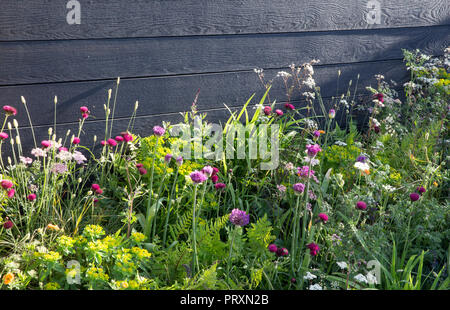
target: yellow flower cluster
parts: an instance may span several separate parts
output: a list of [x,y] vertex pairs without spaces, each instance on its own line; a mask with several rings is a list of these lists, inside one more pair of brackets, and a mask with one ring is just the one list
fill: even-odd
[[97,225],[88,225],[84,228],[83,232],[83,236],[93,238],[98,238],[103,235],[105,234],[105,232],[103,228],[101,226]]
[[44,287],[44,290],[59,290],[61,288],[59,284],[55,282],[48,282],[50,283],[46,283]]
[[60,252],[50,251],[47,253],[43,253],[35,252],[34,255],[35,258],[40,259],[44,262],[53,263],[55,263],[62,259]]
[[146,240],[147,237],[143,234],[138,232],[135,232],[131,234],[131,239],[135,242],[139,244]]
[[91,281],[107,281],[109,280],[109,276],[104,272],[103,268],[91,267],[90,268],[86,270],[86,277]]
[[139,260],[143,260],[143,259],[151,257],[151,252],[150,254],[147,250],[139,248],[140,247],[133,247],[131,250],[131,251]]

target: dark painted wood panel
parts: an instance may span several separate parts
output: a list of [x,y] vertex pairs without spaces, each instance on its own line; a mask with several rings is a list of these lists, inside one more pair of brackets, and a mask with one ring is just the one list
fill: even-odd
[[366,19],[368,1],[354,0],[313,1],[307,0],[149,0],[132,0],[122,1],[100,0],[80,0],[80,25],[69,25],[66,20],[66,16],[69,11],[66,7],[68,0],[2,0],[0,4],[0,40],[38,40],[61,39],[140,37],[202,35],[291,32],[405,27],[449,24],[450,8],[447,0],[410,0],[380,1],[381,17],[380,24],[369,24]]
[[[199,109],[212,109],[223,108],[225,103],[228,106],[242,106],[252,94],[256,93],[253,103],[257,103],[265,92],[256,74],[252,71],[214,74],[206,74],[153,78],[131,79],[122,79],[120,83],[115,114],[119,118],[129,117],[133,111],[135,100],[139,101],[138,115],[153,115],[183,111],[188,111],[196,92],[200,89],[198,103]],[[17,107],[18,111],[17,119],[22,127],[28,125],[28,121],[24,107],[21,102],[20,96],[25,96],[33,123],[37,125],[52,124],[54,112],[53,96],[58,95],[57,114],[57,122],[76,122],[80,117],[79,106],[87,106],[91,109],[91,119],[103,119],[105,114],[103,106],[106,102],[108,89],[113,89],[113,98],[115,93],[116,81],[106,81],[57,83],[0,87],[0,97],[3,102]],[[358,93],[365,93],[365,87],[370,85],[375,86],[374,74],[383,74],[388,78],[402,83],[407,75],[405,67],[401,60],[340,65],[315,66],[315,77],[317,85],[321,87],[322,96],[329,97],[346,92],[351,79],[353,83],[350,91],[354,91],[358,73],[361,79],[358,84]],[[273,86],[270,93],[271,101],[283,102],[287,100],[285,88],[281,78],[275,78],[279,70],[268,70],[264,72],[266,80],[273,80]],[[303,97],[300,93],[296,91],[292,99],[298,101]],[[342,71],[338,86],[337,82],[338,70]],[[291,71],[288,67],[284,71]]]
[[402,48],[409,49],[418,48],[429,54],[442,54],[443,49],[449,44],[449,26],[403,29],[385,29],[339,32],[228,36],[168,38],[56,41],[6,42],[0,43],[0,85],[6,85],[66,81],[75,81],[133,77],[141,77],[248,70],[258,67],[271,68],[279,68],[287,66],[292,62],[301,63],[315,59],[320,59],[322,64],[337,64],[402,58]]

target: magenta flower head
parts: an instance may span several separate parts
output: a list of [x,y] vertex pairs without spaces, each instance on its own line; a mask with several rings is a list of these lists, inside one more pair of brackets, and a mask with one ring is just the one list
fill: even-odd
[[268,250],[273,253],[276,253],[278,249],[276,245],[275,244],[271,244],[268,246]]
[[127,132],[123,132],[122,131],[121,136],[124,138],[125,142],[129,142],[133,140],[133,136]]
[[276,252],[277,256],[287,256],[289,253],[287,249],[285,248],[278,248]]
[[268,116],[269,115],[270,115],[272,111],[271,107],[267,106],[265,107],[264,108],[264,114]]
[[284,114],[282,110],[278,109],[276,109],[275,112],[278,116],[282,116]]
[[170,163],[171,160],[173,156],[172,154],[166,154],[164,158],[164,160],[166,163]]
[[75,137],[72,142],[72,143],[76,145],[80,143],[80,139],[81,138]]
[[213,174],[211,177],[211,182],[212,180],[213,184],[216,184],[218,182],[219,178],[217,175]]
[[2,180],[0,183],[2,188],[5,189],[9,189],[13,187],[13,182],[9,180]]
[[213,167],[213,175],[212,173],[213,177],[215,174],[216,176],[219,171],[219,169],[215,167]]
[[15,193],[15,189],[13,188],[11,188],[11,189],[7,191],[7,194],[8,198],[12,198],[13,197]]
[[321,131],[315,130],[313,133],[314,138],[317,139],[319,138],[321,133],[319,132]]
[[362,201],[358,201],[356,205],[356,208],[360,210],[366,210],[367,206],[367,204],[366,203]]
[[17,110],[13,107],[8,105],[4,105],[6,106],[3,106],[3,109],[6,114],[10,116],[10,115],[14,115],[14,117],[17,113]]
[[214,185],[217,190],[221,190],[225,188],[226,186],[226,184],[222,183],[217,183]]
[[104,139],[103,141],[102,139],[101,144],[103,146],[107,145],[107,143]]
[[176,163],[179,167],[180,166],[183,164],[183,158],[184,157],[180,156],[176,159]]
[[295,107],[291,104],[287,103],[286,105],[285,103],[285,108],[288,110],[295,110]]
[[212,175],[214,172],[213,168],[210,166],[205,166],[202,170],[203,173],[208,177],[212,176]]
[[328,115],[330,119],[334,119],[336,114],[336,111],[334,109],[330,109]]
[[319,215],[318,215],[320,219],[320,221],[321,219],[323,223],[326,223],[327,222],[329,218],[328,217],[325,213],[319,213]]
[[121,136],[116,136],[114,139],[118,142],[123,142],[124,140],[125,139]]
[[80,106],[80,112],[83,113],[88,113],[89,111],[89,110],[86,106],[82,106],[81,108]]
[[5,229],[11,229],[14,225],[12,221],[8,220],[3,224],[3,225]]
[[103,193],[103,191],[98,184],[92,184],[91,189],[97,193],[98,195],[99,193],[99,195]]
[[308,157],[313,158],[317,155],[317,153],[321,151],[322,150],[318,144],[314,144],[314,145],[309,144],[305,146],[307,150],[306,150]]
[[249,215],[244,211],[237,209],[233,209],[231,213],[229,218],[230,222],[237,226],[244,226],[248,224],[249,222]]
[[41,145],[43,148],[47,148],[51,146],[52,145],[51,141],[45,140],[44,139],[41,143]]
[[33,194],[29,194],[27,197],[27,198],[29,201],[33,201],[36,200],[36,196],[37,198],[36,194],[32,193]]
[[160,137],[164,135],[165,131],[165,129],[159,126],[154,126],[153,128],[153,132],[156,136]]
[[137,166],[135,167],[139,169],[142,168],[144,165],[142,163],[138,163],[134,166]]
[[382,93],[377,93],[379,94],[375,94],[374,97],[379,101],[382,103],[384,102],[384,94]]
[[314,242],[309,244],[308,243],[307,248],[310,249],[310,255],[312,256],[316,256],[320,250],[320,247],[316,244]]
[[422,186],[418,187],[417,186],[416,191],[421,195],[426,192],[426,189]]
[[8,138],[10,136],[8,134],[4,132],[0,132],[0,140],[4,140]]
[[147,170],[143,167],[141,167],[138,169],[140,174],[143,175],[147,174]]
[[113,139],[109,139],[108,138],[107,143],[109,146],[113,147],[117,145],[117,141]]
[[191,180],[196,184],[200,184],[206,181],[207,180],[207,176],[202,172],[195,170],[197,171],[192,172],[190,175]]
[[59,150],[59,152],[68,152],[68,149],[65,147],[61,147],[57,150]]
[[293,185],[293,187],[295,194],[299,195],[303,193],[305,189],[305,185],[302,183],[297,183]]
[[411,201],[413,202],[419,200],[420,196],[418,193],[411,193],[410,196]]

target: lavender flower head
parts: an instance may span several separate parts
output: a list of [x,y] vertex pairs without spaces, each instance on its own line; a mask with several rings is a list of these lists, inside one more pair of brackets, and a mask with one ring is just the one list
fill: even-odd
[[362,156],[357,156],[359,157],[355,160],[358,162],[365,163],[365,162],[367,159],[367,157],[360,155]]
[[249,215],[244,211],[242,211],[238,209],[233,209],[231,213],[229,218],[232,223],[237,226],[244,226],[248,224],[249,222]]
[[181,156],[177,157],[176,162],[177,165],[180,166],[183,164],[183,158],[184,157]]
[[293,185],[293,188],[296,194],[300,194],[304,192],[305,188],[305,185],[302,183],[298,183]]
[[191,181],[192,180],[195,184],[199,184],[202,183],[207,180],[207,176],[202,172],[198,171],[195,171],[190,174]]
[[171,160],[173,156],[171,155],[173,154],[168,154],[166,155],[165,155],[164,159],[166,163],[169,163]]
[[156,136],[160,137],[164,135],[165,131],[165,129],[159,126],[154,126],[153,128],[153,132]]

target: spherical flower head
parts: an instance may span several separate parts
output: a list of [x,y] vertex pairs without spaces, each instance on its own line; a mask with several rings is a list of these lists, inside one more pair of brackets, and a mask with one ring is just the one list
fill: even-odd
[[309,144],[305,146],[307,150],[306,150],[308,157],[313,158],[317,155],[317,153],[321,151],[322,150],[318,144],[314,144],[314,145]]
[[116,136],[114,139],[118,142],[123,142],[124,140],[125,139],[121,136]]
[[52,145],[51,141],[46,140],[42,140],[44,141],[41,141],[41,145],[43,148],[47,148],[51,146]]
[[3,225],[5,229],[11,229],[14,225],[14,224],[11,220],[7,220]]
[[36,194],[32,193],[33,194],[29,194],[27,197],[27,198],[29,201],[33,201],[36,200],[37,197]]
[[103,140],[100,142],[102,146],[103,146],[107,145],[107,141]]
[[200,184],[206,181],[207,179],[207,177],[203,172],[199,171],[195,170],[197,171],[192,172],[190,175],[191,180],[196,184]]
[[267,106],[263,108],[265,109],[263,110],[265,115],[267,115],[267,116],[271,114],[272,111],[271,107]]
[[358,162],[365,163],[365,162],[367,159],[367,157],[360,155],[362,156],[358,156],[356,160]]
[[10,136],[8,134],[4,132],[0,132],[0,140],[4,140],[8,138]]
[[212,176],[212,175],[214,171],[212,167],[210,166],[205,166],[202,170],[203,173],[208,177]]
[[302,183],[297,183],[293,185],[293,189],[295,193],[295,194],[299,195],[303,193],[305,189],[305,185]]
[[411,193],[410,196],[410,198],[412,202],[419,200],[420,196],[419,194],[414,192],[415,193]]
[[296,279],[297,278],[291,278],[291,283],[294,284],[297,282]]
[[320,247],[316,244],[313,242],[309,244],[308,243],[307,247],[310,251],[310,255],[312,256],[316,256],[320,250]]
[[169,154],[165,155],[164,159],[166,163],[169,163],[171,160],[173,156],[172,154]]
[[117,141],[113,139],[109,139],[108,138],[107,143],[110,147],[113,147],[117,145]]
[[358,201],[356,205],[356,208],[360,210],[365,210],[367,209],[367,205],[366,203],[362,201]]
[[121,136],[124,138],[125,142],[129,142],[133,140],[133,136],[127,132],[123,132],[122,131]]
[[9,189],[13,187],[13,182],[9,180],[2,180],[0,183],[2,188],[5,189]]
[[285,248],[278,248],[276,252],[277,256],[287,256],[289,253],[287,249]]
[[327,222],[329,218],[328,217],[325,213],[319,213],[319,215],[318,215],[320,219],[323,223],[326,223]]
[[217,175],[212,175],[211,178],[211,182],[212,180],[213,184],[216,184],[218,182],[219,178]]
[[276,253],[278,249],[278,248],[275,244],[271,244],[268,246],[268,250],[273,253]]
[[231,213],[229,218],[230,222],[237,226],[244,226],[248,224],[249,222],[249,215],[244,211],[237,209],[233,209]]
[[89,113],[83,113],[82,116],[83,119],[87,119],[89,117]]
[[83,113],[88,113],[89,111],[89,110],[86,106],[82,106],[81,108],[80,106],[80,112]]
[[287,103],[286,105],[285,103],[285,108],[288,110],[295,110],[295,107],[291,104]]
[[334,119],[336,114],[336,111],[334,109],[330,109],[328,115],[330,119]]
[[165,131],[165,129],[159,126],[154,126],[153,128],[153,132],[156,136],[160,137],[164,135]]
[[176,159],[176,163],[179,167],[180,166],[183,164],[183,158],[184,157],[180,156]]
[[147,174],[147,170],[143,167],[141,167],[138,169],[140,174],[143,175]]
[[314,138],[317,139],[319,138],[321,133],[319,132],[321,131],[315,130],[313,133]]
[[418,187],[416,188],[418,189],[416,189],[419,194],[421,195],[426,192],[426,189],[422,186]]
[[226,186],[226,184],[222,183],[217,183],[214,185],[217,190],[221,190],[225,188]]
[[80,139],[81,138],[75,137],[72,142],[72,143],[76,145],[80,143]]
[[100,190],[100,185],[98,184],[92,184],[91,189],[94,191],[98,190],[99,188]]
[[219,170],[218,168],[214,167],[213,168],[213,175],[212,173],[213,176],[218,174]]
[[8,198],[12,198],[13,197],[15,193],[15,189],[13,188],[11,188],[11,189],[7,191],[7,194]]
[[6,114],[10,116],[10,115],[14,115],[14,117],[17,113],[17,110],[13,107],[8,105],[4,105],[6,106],[3,106],[3,109]]
[[99,189],[95,190],[95,193],[99,195],[100,195],[104,192],[103,191],[100,187]]
[[278,109],[276,109],[275,112],[278,116],[282,116],[284,114],[282,110]]

